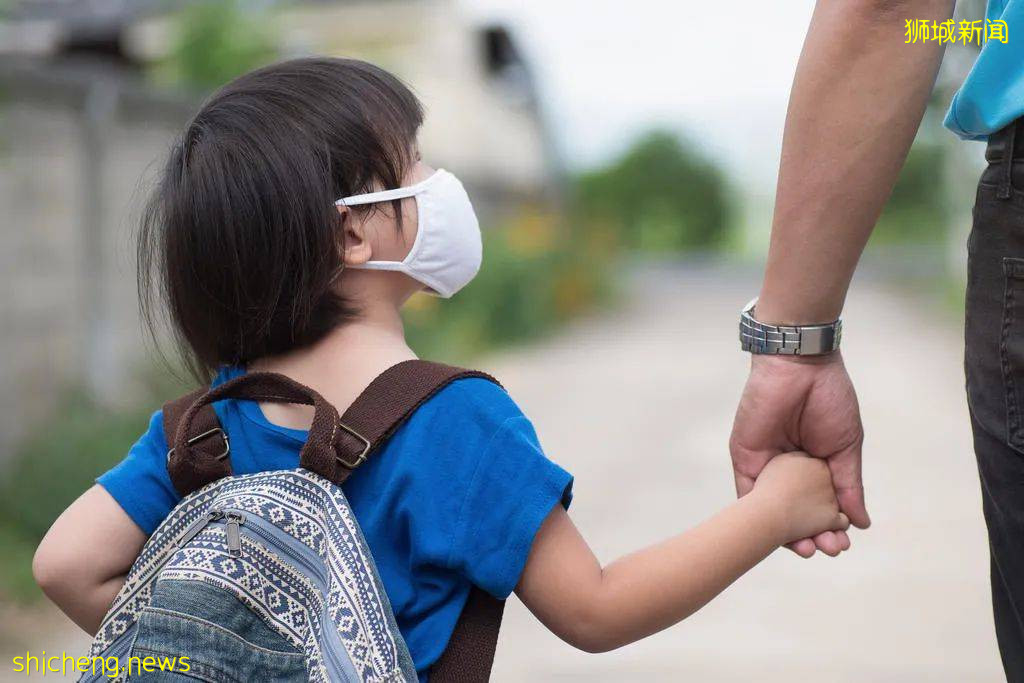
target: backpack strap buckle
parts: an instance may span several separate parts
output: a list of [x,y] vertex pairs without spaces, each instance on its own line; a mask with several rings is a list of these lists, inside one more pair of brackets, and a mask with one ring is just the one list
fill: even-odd
[[[214,456],[215,460],[221,461],[227,458],[230,454],[230,443],[226,434],[221,427],[215,427],[189,439],[186,443],[190,446],[200,441],[213,436],[218,435],[223,439],[224,447],[223,452]],[[173,447],[167,451],[166,461],[169,463],[175,449]]]
[[365,462],[371,449],[371,444],[370,440],[339,420],[338,426],[342,430],[356,439],[361,443],[362,449],[353,460],[347,460],[340,454],[336,454],[336,462],[342,466],[349,470],[354,470]]

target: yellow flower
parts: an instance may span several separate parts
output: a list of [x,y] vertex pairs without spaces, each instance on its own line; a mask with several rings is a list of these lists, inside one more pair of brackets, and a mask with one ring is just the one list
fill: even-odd
[[506,240],[510,249],[517,254],[524,257],[535,256],[549,251],[554,247],[558,234],[558,217],[553,213],[535,209],[527,209],[522,212],[517,219],[506,228]]

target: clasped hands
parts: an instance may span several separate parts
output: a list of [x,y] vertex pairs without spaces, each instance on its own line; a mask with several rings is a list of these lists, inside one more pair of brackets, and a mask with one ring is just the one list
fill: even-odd
[[[772,458],[783,453],[799,450],[825,460],[828,466],[839,507],[853,526],[864,529],[871,524],[865,505],[861,465],[863,431],[856,393],[839,351],[827,355],[810,357],[753,355],[750,374],[739,403],[730,440],[730,451],[738,496],[743,496],[752,491],[758,477]],[[834,557],[851,546],[846,530],[822,531],[813,537],[796,540],[787,546],[801,557],[810,558],[818,550]]]

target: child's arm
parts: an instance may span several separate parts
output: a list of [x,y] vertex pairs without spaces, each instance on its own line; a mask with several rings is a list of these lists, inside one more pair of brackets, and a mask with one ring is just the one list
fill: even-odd
[[800,454],[787,454],[774,458],[758,479],[753,491],[695,528],[602,567],[562,507],[557,505],[538,532],[516,592],[529,609],[555,634],[576,647],[591,652],[608,651],[665,629],[695,612],[782,544],[828,530],[845,529],[850,522],[839,511],[826,462]]
[[33,561],[33,575],[45,594],[73,621],[90,634],[94,634],[123,583],[129,569],[146,541],[146,536],[103,487],[93,485],[58,517],[40,544]]

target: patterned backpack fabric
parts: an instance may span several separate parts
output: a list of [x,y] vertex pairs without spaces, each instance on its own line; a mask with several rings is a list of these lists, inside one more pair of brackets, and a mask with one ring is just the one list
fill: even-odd
[[[251,372],[208,391],[196,392],[164,406],[165,433],[174,436],[168,456],[169,475],[183,499],[148,540],[94,639],[90,657],[118,660],[116,680],[138,679],[228,681],[417,681],[417,675],[359,525],[340,486],[423,402],[456,378],[487,375],[423,361],[410,361],[394,366],[376,379],[342,416],[316,392],[279,374]],[[220,428],[212,403],[225,397],[314,405],[314,419],[297,469],[238,475],[231,473],[229,436]],[[493,659],[503,603],[475,588],[443,656],[431,671],[431,681],[487,681]],[[112,680],[109,666],[83,674],[82,681]],[[142,669],[146,657],[154,658]]]

